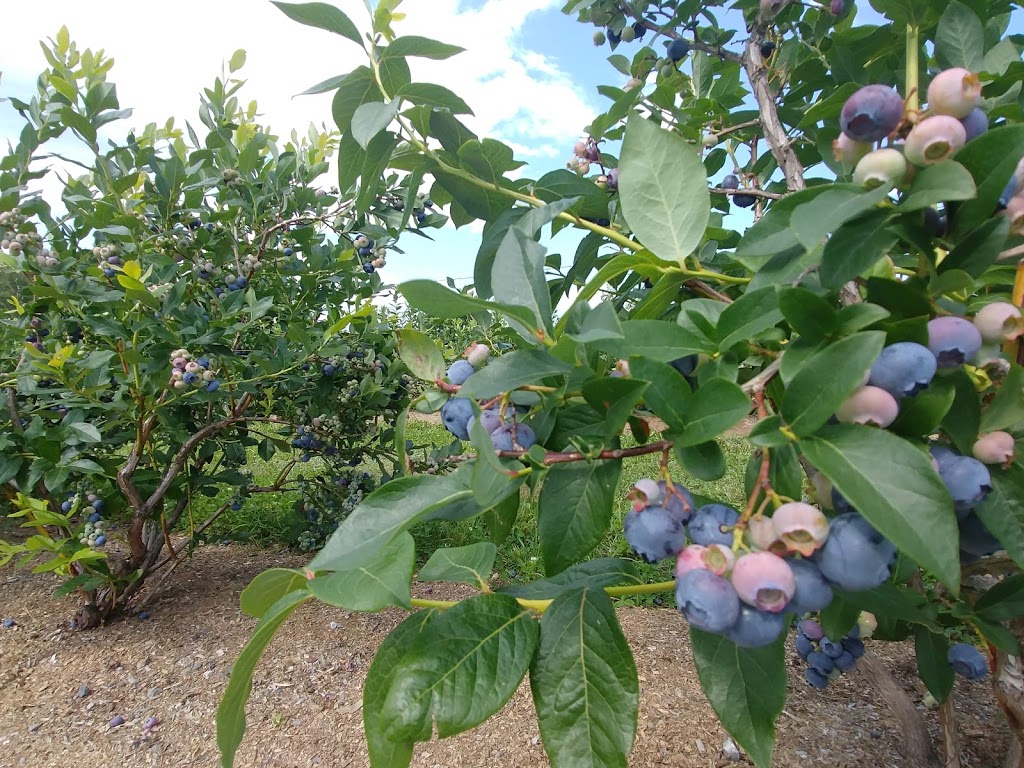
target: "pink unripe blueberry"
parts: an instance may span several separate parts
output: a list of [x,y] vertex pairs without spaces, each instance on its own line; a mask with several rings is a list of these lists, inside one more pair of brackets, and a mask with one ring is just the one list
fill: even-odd
[[782,558],[768,552],[752,552],[742,556],[736,561],[731,578],[733,586],[742,601],[761,610],[772,612],[781,612],[792,598],[795,591],[795,580],[792,572],[788,565]]
[[176,381],[182,379],[183,375],[182,371],[178,369],[173,369],[171,372],[171,380]]
[[211,370],[207,370],[203,372],[202,377],[205,381],[212,381],[215,377],[215,373]]
[[1024,235],[1024,195],[1017,195],[1010,199],[1003,213],[1009,220],[1011,233],[1017,235]]
[[173,361],[173,366],[180,370],[184,370],[187,363],[187,360],[183,357],[178,356]]
[[691,544],[683,549],[678,555],[675,576],[680,576],[691,570],[700,569],[708,570],[717,575],[723,576],[730,572],[734,566],[736,559],[732,549],[723,545],[715,544],[706,547],[701,545]]
[[897,418],[899,411],[899,405],[893,396],[883,389],[869,385],[859,388],[840,406],[836,413],[836,418],[843,423],[872,424],[883,428],[888,426]]
[[981,84],[978,76],[962,68],[951,68],[939,73],[931,82],[927,91],[927,98],[929,109],[933,114],[948,115],[959,119],[964,117],[979,105],[981,97]]
[[963,125],[954,117],[947,115],[934,115],[921,121],[911,130],[906,139],[904,151],[907,160],[915,165],[922,166],[934,164],[947,159],[966,143],[966,132]]
[[782,505],[774,512],[771,519],[778,539],[786,545],[787,549],[807,557],[824,544],[828,537],[829,529],[828,520],[820,510],[809,504],[801,502],[791,502]]
[[883,148],[871,152],[863,157],[857,164],[853,174],[854,182],[869,188],[884,186],[894,187],[900,184],[906,176],[908,168],[906,160],[903,154],[894,148]]
[[582,158],[586,157],[587,151],[587,143],[581,140],[575,143],[573,151],[576,156]]
[[755,516],[749,520],[746,531],[747,540],[752,548],[765,551],[774,551],[775,547],[778,542],[775,527],[770,518],[762,516]]
[[185,370],[188,372],[196,372],[200,367],[195,361],[190,361],[185,364]]
[[985,306],[977,312],[973,320],[975,326],[981,334],[983,341],[990,343],[1000,343],[1004,341],[1016,339],[1022,333],[1022,311],[1014,305],[1007,302],[996,302]]
[[467,349],[465,354],[467,361],[476,368],[479,368],[487,362],[490,354],[490,350],[488,346],[483,344],[475,343]]
[[1015,443],[1012,435],[1004,431],[995,431],[990,433],[981,434],[972,449],[973,457],[986,464],[1005,464],[1013,461],[1015,457]]
[[839,137],[833,141],[832,147],[835,159],[838,162],[849,168],[856,166],[859,161],[866,155],[872,151],[873,145],[869,142],[863,142],[852,139],[844,133],[840,133]]
[[657,481],[647,478],[636,481],[628,497],[633,503],[634,509],[640,510],[650,505],[658,504],[662,497],[662,491]]

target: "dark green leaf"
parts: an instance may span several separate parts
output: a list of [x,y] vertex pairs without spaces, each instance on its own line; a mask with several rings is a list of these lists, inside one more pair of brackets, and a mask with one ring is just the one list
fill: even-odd
[[747,753],[758,768],[769,768],[775,741],[775,721],[781,712],[786,699],[785,634],[772,646],[756,649],[741,649],[725,637],[702,632],[691,626],[690,631],[695,665],[705,694],[723,726]]
[[1007,577],[987,591],[977,602],[974,607],[975,611],[989,621],[996,622],[1001,622],[1014,620],[1024,616],[1024,574],[1017,573]]
[[571,373],[573,368],[544,350],[528,350],[515,351],[495,359],[465,382],[460,389],[458,396],[481,399],[498,395],[524,385],[537,383],[548,376],[563,376]]
[[961,233],[976,229],[991,218],[1000,196],[1024,151],[1024,125],[1017,124],[991,129],[983,135],[976,137],[957,152],[954,159],[968,169],[973,176],[978,192],[976,198],[964,202],[958,207],[953,222],[955,231]]
[[815,354],[800,367],[787,387],[782,402],[781,410],[791,429],[798,434],[810,434],[826,423],[836,410],[860,385],[862,378],[877,358],[885,342],[885,334],[878,331],[865,331],[842,339]]
[[1005,470],[991,466],[992,489],[985,500],[974,510],[986,528],[995,536],[1018,565],[1024,567],[1024,467],[1020,459]]
[[603,537],[611,520],[615,491],[621,471],[621,461],[596,461],[556,464],[550,469],[542,487],[538,504],[538,530],[541,541],[541,552],[546,572],[549,576],[559,572],[586,556]]
[[724,309],[719,318],[717,332],[720,340],[719,349],[723,353],[739,342],[749,340],[776,325],[784,317],[778,305],[777,290],[773,285],[765,288],[749,291]]
[[933,467],[930,457],[907,442],[884,430],[862,425],[838,425],[825,427],[815,436],[800,439],[799,447],[810,462],[833,482],[834,486],[868,521],[900,550],[938,578],[955,594],[959,592],[960,576],[957,522],[949,494]]
[[697,445],[687,446],[676,445],[674,450],[685,471],[698,479],[710,482],[719,479],[724,475],[727,468],[727,463],[723,450],[717,441],[711,440]]
[[427,335],[411,327],[406,327],[398,331],[398,346],[401,359],[414,375],[423,380],[431,383],[445,375],[445,363],[441,352],[436,343]]
[[654,413],[665,422],[671,431],[680,431],[685,428],[692,395],[689,385],[677,370],[666,364],[643,357],[630,357],[629,362],[631,375],[637,379],[648,381],[652,384],[644,391],[644,400]]
[[530,683],[544,747],[553,768],[575,768],[579,766],[601,766],[605,768],[626,768],[636,731],[639,699],[639,684],[635,663],[609,597],[600,588],[564,592],[554,600],[542,616],[540,645],[530,671]]
[[677,445],[684,447],[697,445],[711,440],[743,420],[752,409],[751,398],[736,384],[723,378],[715,378],[701,383],[689,401],[686,426],[677,441]]
[[484,589],[489,582],[497,550],[496,544],[489,542],[478,542],[466,546],[437,549],[430,557],[417,575],[418,581],[462,582]]
[[353,611],[375,612],[389,606],[409,607],[410,587],[415,561],[415,544],[411,535],[403,531],[370,558],[361,564],[350,569],[338,570],[329,575],[316,578],[308,582],[308,589],[321,601]]
[[829,238],[823,251],[821,273],[822,282],[826,287],[837,288],[847,281],[859,276],[888,254],[889,249],[897,242],[897,236],[888,229],[891,213],[887,210],[878,210],[843,225]]
[[1012,365],[1010,372],[1000,384],[995,396],[989,403],[981,415],[980,431],[985,433],[1000,430],[1016,429],[1024,420],[1024,368],[1018,365]]
[[956,0],[946,4],[935,34],[935,56],[942,69],[961,67],[973,72],[978,72],[982,70],[984,53],[984,31],[981,20],[973,10]]
[[274,568],[266,570],[254,578],[241,593],[240,600],[240,607],[245,614],[257,618],[262,618],[269,608],[279,601],[284,595],[297,590],[305,590],[307,578],[301,571],[282,568]]
[[489,538],[494,544],[499,545],[505,541],[514,528],[520,505],[520,495],[517,493],[510,496],[484,513],[484,521],[488,531]]
[[636,585],[644,583],[632,561],[619,558],[597,558],[570,567],[553,576],[522,585],[509,585],[498,590],[517,598],[534,599],[551,599],[566,592],[578,589]]
[[966,273],[973,277],[978,278],[991,266],[995,263],[1006,244],[1009,232],[1009,222],[1006,217],[998,216],[988,220],[962,238],[937,267],[940,274],[950,270],[958,270]]
[[915,647],[917,666],[922,681],[932,695],[941,705],[953,691],[955,673],[948,660],[949,641],[944,635],[932,631],[922,626],[916,626],[915,631]]
[[409,35],[396,38],[382,51],[382,57],[394,57],[413,56],[439,60],[447,59],[465,50],[461,47],[440,42],[429,38]]
[[961,453],[969,455],[978,436],[980,428],[980,398],[972,379],[963,369],[957,369],[946,376],[946,382],[952,385],[955,391],[954,401],[942,420],[943,429]]
[[792,328],[802,337],[809,340],[818,340],[835,333],[838,327],[837,310],[829,301],[806,289],[798,287],[789,287],[778,290],[778,305],[783,315]]
[[400,88],[395,95],[396,99],[405,99],[413,104],[424,105],[435,108],[447,109],[454,114],[473,114],[472,110],[465,101],[456,94],[443,86],[429,83],[409,83]]
[[343,12],[334,6],[327,3],[317,2],[295,4],[291,3],[279,2],[275,1],[272,3],[293,20],[304,25],[323,29],[340,35],[358,44],[362,42],[357,28]]
[[908,194],[899,204],[899,211],[903,213],[933,206],[943,202],[973,199],[977,191],[974,180],[969,171],[957,162],[950,161],[931,165],[919,170],[915,176]]
[[621,324],[623,335],[623,339],[605,339],[594,342],[592,346],[613,356],[626,359],[636,355],[660,362],[667,363],[687,355],[705,351],[707,344],[691,332],[675,323],[658,320],[629,320]]
[[528,323],[534,321],[534,316],[528,309],[490,302],[450,290],[432,280],[414,280],[399,284],[398,289],[412,306],[435,318],[461,317],[473,314],[483,310],[496,311],[520,321]]

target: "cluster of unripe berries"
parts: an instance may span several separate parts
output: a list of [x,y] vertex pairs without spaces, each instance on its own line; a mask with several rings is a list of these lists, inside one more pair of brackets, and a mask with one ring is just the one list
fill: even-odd
[[[568,163],[566,167],[580,175],[586,175],[590,170],[592,162],[600,162],[601,158],[601,154],[596,142],[591,137],[586,140],[580,140],[575,143],[573,150],[573,156]],[[605,177],[605,182],[607,185],[607,177]]]
[[649,563],[675,556],[676,604],[688,622],[702,630],[725,636],[741,647],[760,647],[774,642],[786,628],[786,614],[804,614],[824,610],[833,600],[833,585],[849,591],[864,591],[878,586],[888,579],[896,549],[854,511],[828,520],[821,511],[807,503],[793,502],[780,505],[770,517],[755,515],[743,525],[738,510],[717,502],[695,509],[692,495],[684,486],[646,479],[638,481],[630,495],[634,507],[625,517],[623,528],[627,544]]
[[[898,187],[912,177],[914,167],[925,167],[948,159],[969,141],[987,132],[989,124],[988,117],[981,107],[981,84],[977,75],[963,68],[951,68],[937,74],[927,88],[927,113],[906,115],[904,101],[896,91],[886,85],[869,85],[858,90],[845,102],[840,117],[841,134],[832,145],[836,160],[852,168],[854,181],[868,187]],[[1023,161],[1001,200],[1017,232],[1024,232],[1024,198],[1020,194],[1024,173]],[[892,140],[890,146],[875,149],[875,144],[886,139]],[[902,141],[896,142],[906,125],[910,126]]]
[[20,208],[15,208],[0,214],[0,250],[6,251],[13,257],[17,257],[23,254],[33,256],[38,267],[55,267],[59,262],[55,254],[47,248],[42,247],[42,237],[32,227],[26,231],[22,231],[29,218],[21,212]]
[[226,169],[222,171],[222,178],[228,188],[238,188],[244,186],[244,181],[236,170],[232,169]]
[[[489,408],[480,414],[479,421],[489,435],[495,450],[529,449],[536,441],[536,435],[529,425],[517,420],[517,413],[513,407],[503,411],[498,408]],[[441,408],[442,424],[459,440],[471,440],[471,431],[477,420],[470,399],[451,397]],[[461,386],[484,365],[489,357],[490,351],[486,345],[474,343],[465,352],[465,359],[454,362],[447,370],[446,377],[449,383],[456,386]]]
[[238,291],[244,289],[248,284],[248,278],[243,274],[236,275],[234,274],[228,274],[223,278],[224,286],[218,286],[214,288],[214,295],[219,298],[225,295],[225,293]]
[[115,268],[121,266],[123,262],[118,254],[119,250],[117,245],[113,243],[100,246],[95,246],[92,250],[92,255],[99,260],[98,266],[106,277],[111,278],[115,276],[117,270]]
[[362,267],[363,271],[368,274],[373,274],[376,270],[386,266],[386,249],[382,248],[375,248],[376,243],[364,235],[358,234],[353,241],[353,245],[356,250],[358,256],[364,260]]
[[172,367],[170,381],[170,385],[177,389],[205,387],[206,391],[213,392],[219,388],[219,382],[216,378],[210,359],[205,355],[194,359],[189,351],[185,349],[176,349],[171,353],[170,358]]
[[[81,544],[92,547],[103,547],[107,541],[107,524],[102,518],[102,512],[104,508],[104,501],[94,492],[90,492],[84,495],[85,506],[81,510],[81,514],[86,518],[86,522],[80,535],[79,540]],[[61,510],[66,513],[70,513],[75,509],[76,505],[83,498],[73,493],[69,493],[67,498],[61,505]]]
[[830,681],[842,674],[851,671],[865,652],[865,647],[861,637],[862,630],[859,622],[841,640],[834,640],[825,635],[824,630],[818,622],[808,619],[798,622],[795,642],[797,653],[808,664],[803,674],[807,683],[816,689],[825,689]]
[[332,445],[325,446],[324,442],[317,433],[336,434],[342,429],[341,419],[336,416],[316,416],[311,419],[311,426],[300,425],[295,428],[295,436],[292,441],[292,446],[305,451],[300,460],[304,462],[309,461],[313,452],[322,452],[328,456],[332,456],[338,453],[337,447]]

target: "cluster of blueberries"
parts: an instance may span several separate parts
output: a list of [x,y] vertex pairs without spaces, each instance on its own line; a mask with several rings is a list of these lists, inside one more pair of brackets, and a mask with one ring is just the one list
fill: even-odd
[[305,494],[298,504],[298,512],[305,526],[297,538],[297,545],[304,551],[311,551],[322,547],[325,541],[348,515],[375,487],[375,481],[371,473],[348,470],[343,473],[331,476],[329,484],[324,481],[319,482],[312,493],[305,495],[308,487],[304,481],[300,482],[299,490]]
[[[86,520],[83,530],[79,537],[80,543],[92,547],[103,547],[107,541],[107,524],[102,518],[102,512],[104,508],[104,501],[94,492],[90,492],[84,495],[85,505],[80,511]],[[81,498],[74,493],[69,493],[67,498],[61,505],[61,510],[66,513],[72,512]]]
[[820,624],[813,620],[808,619],[798,622],[795,642],[797,653],[808,664],[803,674],[807,683],[816,689],[825,689],[830,681],[854,668],[856,661],[864,655],[865,647],[861,637],[861,624],[857,624],[841,639],[837,641],[826,636]]
[[[386,266],[386,261],[383,249],[374,250],[376,245],[375,241],[359,233],[352,242],[359,257],[365,260],[362,266],[363,271],[368,274],[373,274],[376,270]],[[421,223],[426,220],[426,215],[421,211],[417,216],[417,221]]]
[[55,253],[44,247],[42,237],[30,224],[27,216],[21,212],[20,208],[15,207],[10,211],[0,212],[0,250],[6,251],[13,257],[18,257],[24,253],[27,257],[33,255],[38,267],[55,267],[59,262]]
[[49,329],[45,328],[43,318],[35,314],[30,321],[31,330],[28,331],[25,338],[26,343],[30,344],[39,351],[44,351],[43,339],[50,334]]
[[[534,430],[527,424],[517,420],[518,413],[513,408],[503,412],[497,408],[489,408],[482,412],[479,418],[481,424],[490,436],[495,450],[529,449],[537,442]],[[442,424],[459,440],[468,440],[476,419],[470,399],[451,397],[441,408]],[[449,367],[446,376],[450,385],[461,386],[485,364],[491,352],[486,345],[475,343],[466,350],[464,360],[457,361]]]
[[206,356],[201,356],[193,360],[192,355],[188,350],[183,348],[174,350],[170,356],[172,368],[170,382],[175,389],[183,389],[187,387],[205,387],[206,391],[213,392],[219,389],[220,384],[215,375],[210,359]]
[[99,259],[99,267],[103,273],[108,278],[113,278],[117,272],[116,268],[123,264],[122,260],[118,254],[118,249],[117,245],[113,243],[94,247],[92,250],[93,255]]
[[[906,115],[903,97],[886,85],[868,85],[855,92],[844,104],[840,117],[841,134],[832,145],[836,160],[852,168],[854,181],[867,187],[898,186],[911,176],[911,166],[922,167],[942,162],[971,140],[985,133],[989,127],[989,118],[981,107],[982,86],[978,75],[962,68],[950,68],[936,74],[927,88],[927,111],[919,120],[917,114]],[[1012,229],[1018,234],[1024,233],[1024,157],[1000,198],[1000,204],[1011,221]],[[875,143],[896,135],[901,126],[909,120],[912,124],[902,142],[875,149]]]
[[328,456],[334,456],[339,452],[335,445],[325,445],[323,440],[317,436],[318,430],[340,430],[340,420],[336,417],[323,417],[317,416],[312,419],[312,426],[299,425],[295,428],[292,446],[304,451],[301,457],[301,461],[308,462],[314,452],[321,452]]

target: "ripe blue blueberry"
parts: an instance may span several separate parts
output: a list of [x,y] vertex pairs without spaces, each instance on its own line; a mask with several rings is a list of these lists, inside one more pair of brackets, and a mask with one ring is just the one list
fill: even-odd
[[769,645],[779,638],[786,626],[784,613],[759,610],[750,606],[741,604],[738,618],[734,625],[727,631],[726,636],[738,646],[746,648],[757,648]]
[[677,514],[664,507],[655,505],[646,507],[639,511],[631,509],[624,518],[623,527],[625,539],[633,551],[650,564],[665,558],[677,555],[686,546],[686,532],[684,524]]
[[1006,208],[1010,201],[1016,194],[1018,190],[1019,184],[1017,177],[1013,174],[1008,181],[998,200],[998,206],[1002,209]]
[[101,534],[96,537],[94,544],[98,547],[103,546],[106,542],[106,535]]
[[936,358],[939,368],[952,368],[973,360],[982,346],[983,341],[980,333],[973,323],[965,318],[952,316],[945,316],[932,319],[928,324],[929,341],[928,346]]
[[240,511],[242,507],[242,502],[238,501],[232,503],[230,509],[233,511]]
[[841,655],[833,659],[835,667],[842,672],[849,672],[856,666],[856,659],[849,651],[844,651]]
[[973,457],[955,456],[940,462],[939,471],[940,476],[953,499],[958,517],[963,518],[978,504],[983,501],[991,489],[991,476],[987,466]]
[[815,651],[808,655],[807,662],[809,667],[817,671],[822,674],[828,675],[834,668],[834,663],[832,659],[821,651]]
[[847,99],[841,111],[840,122],[841,129],[849,138],[863,142],[876,142],[886,137],[896,129],[903,117],[904,107],[903,99],[890,87],[883,85],[868,85],[858,90]]
[[210,368],[210,363],[209,358],[205,356],[200,356],[196,361],[197,365],[203,368]]
[[212,392],[216,391],[219,387],[219,381],[213,378],[208,384],[206,388],[208,392]]
[[667,49],[667,57],[674,62],[678,62],[687,56],[691,47],[688,42],[681,39],[677,39],[668,44]]
[[797,634],[795,641],[796,650],[802,659],[806,660],[810,653],[814,652],[814,646],[812,641],[805,635],[801,634]]
[[722,179],[721,186],[724,189],[731,190],[735,190],[739,188],[739,178],[734,174],[729,174]]
[[845,649],[842,642],[833,641],[825,635],[819,641],[819,650],[831,659],[835,660],[845,652]]
[[471,403],[468,399],[451,398],[441,407],[441,416],[443,424],[453,435],[461,440],[469,440],[467,425],[470,418],[474,415]]
[[286,257],[290,257],[293,256],[295,252],[293,251],[295,250],[290,247],[286,247],[282,250],[282,254]]
[[956,673],[970,680],[980,680],[987,675],[989,668],[987,660],[976,646],[964,643],[957,643],[950,647],[947,656],[948,661]]
[[884,348],[870,370],[869,384],[884,390],[898,400],[903,397],[915,395],[927,387],[936,373],[937,365],[935,355],[925,346],[911,342],[898,342]]
[[238,289],[244,288],[247,284],[247,279],[243,276],[239,276],[235,283]]
[[73,503],[70,501],[66,501],[61,504],[61,510],[66,513],[71,511],[73,507]]
[[708,546],[712,544],[720,544],[731,547],[733,543],[733,529],[740,516],[738,511],[726,505],[715,503],[698,508],[689,524],[689,534],[693,543]]
[[375,272],[375,268],[371,262],[367,262],[362,265],[363,271],[368,274],[371,274]]
[[890,574],[890,566],[895,555],[895,547],[880,534],[862,517],[855,513],[845,513],[831,520],[829,537],[825,544],[812,558],[823,574],[831,583],[849,591],[862,591],[875,588],[886,581]]
[[823,610],[833,601],[833,591],[815,563],[810,560],[790,558],[787,562],[793,574],[796,586],[793,597],[785,609],[798,615]]
[[982,109],[975,107],[964,117],[959,119],[965,130],[967,142],[987,132],[989,125],[988,116]]
[[491,440],[495,450],[500,451],[509,451],[514,450],[514,439],[509,425],[502,425],[490,433]]
[[[864,643],[860,639],[849,636],[843,640],[844,649],[855,659],[862,657],[865,652],[865,648]],[[859,630],[859,625],[854,628]]]
[[337,369],[333,364],[328,363],[323,366],[322,371],[325,376],[333,376]]
[[676,580],[676,595],[677,606],[689,623],[698,628],[713,633],[723,633],[736,623],[740,612],[740,601],[730,582],[723,578],[707,570],[695,569],[684,574]]
[[477,371],[467,360],[458,360],[451,365],[448,369],[446,375],[449,381],[455,385],[461,385],[471,376]]
[[101,518],[100,512],[94,512],[88,516],[88,522],[94,523],[98,522]]
[[371,248],[363,247],[364,248],[359,248],[357,252],[360,257],[366,258],[371,256],[373,252]]
[[817,621],[811,620],[805,620],[798,623],[798,632],[813,641],[820,641],[824,636],[824,632],[821,626]]
[[1002,549],[1002,545],[986,528],[976,514],[972,512],[959,521],[959,528],[961,560],[965,562],[972,562],[980,558],[989,556]]
[[676,369],[684,378],[690,376],[696,369],[698,362],[698,356],[694,353],[669,362],[669,365]]
[[12,628],[17,624],[13,618],[6,618],[3,622],[3,628],[8,629]]
[[686,487],[678,483],[673,483],[672,492],[668,491],[667,481],[661,480],[657,482],[661,493],[661,504],[675,514],[685,523],[689,522],[696,509],[692,494]]
[[809,667],[804,670],[804,677],[807,683],[816,689],[823,690],[827,687],[829,680],[828,676],[821,673],[813,668]]
[[732,200],[738,207],[745,208],[754,207],[757,197],[749,194],[741,193],[732,196]]
[[760,50],[761,56],[765,59],[770,58],[776,48],[776,44],[772,41],[766,40],[761,43]]
[[182,380],[187,384],[193,384],[196,382],[197,378],[196,374],[193,372],[187,372],[183,375]]

